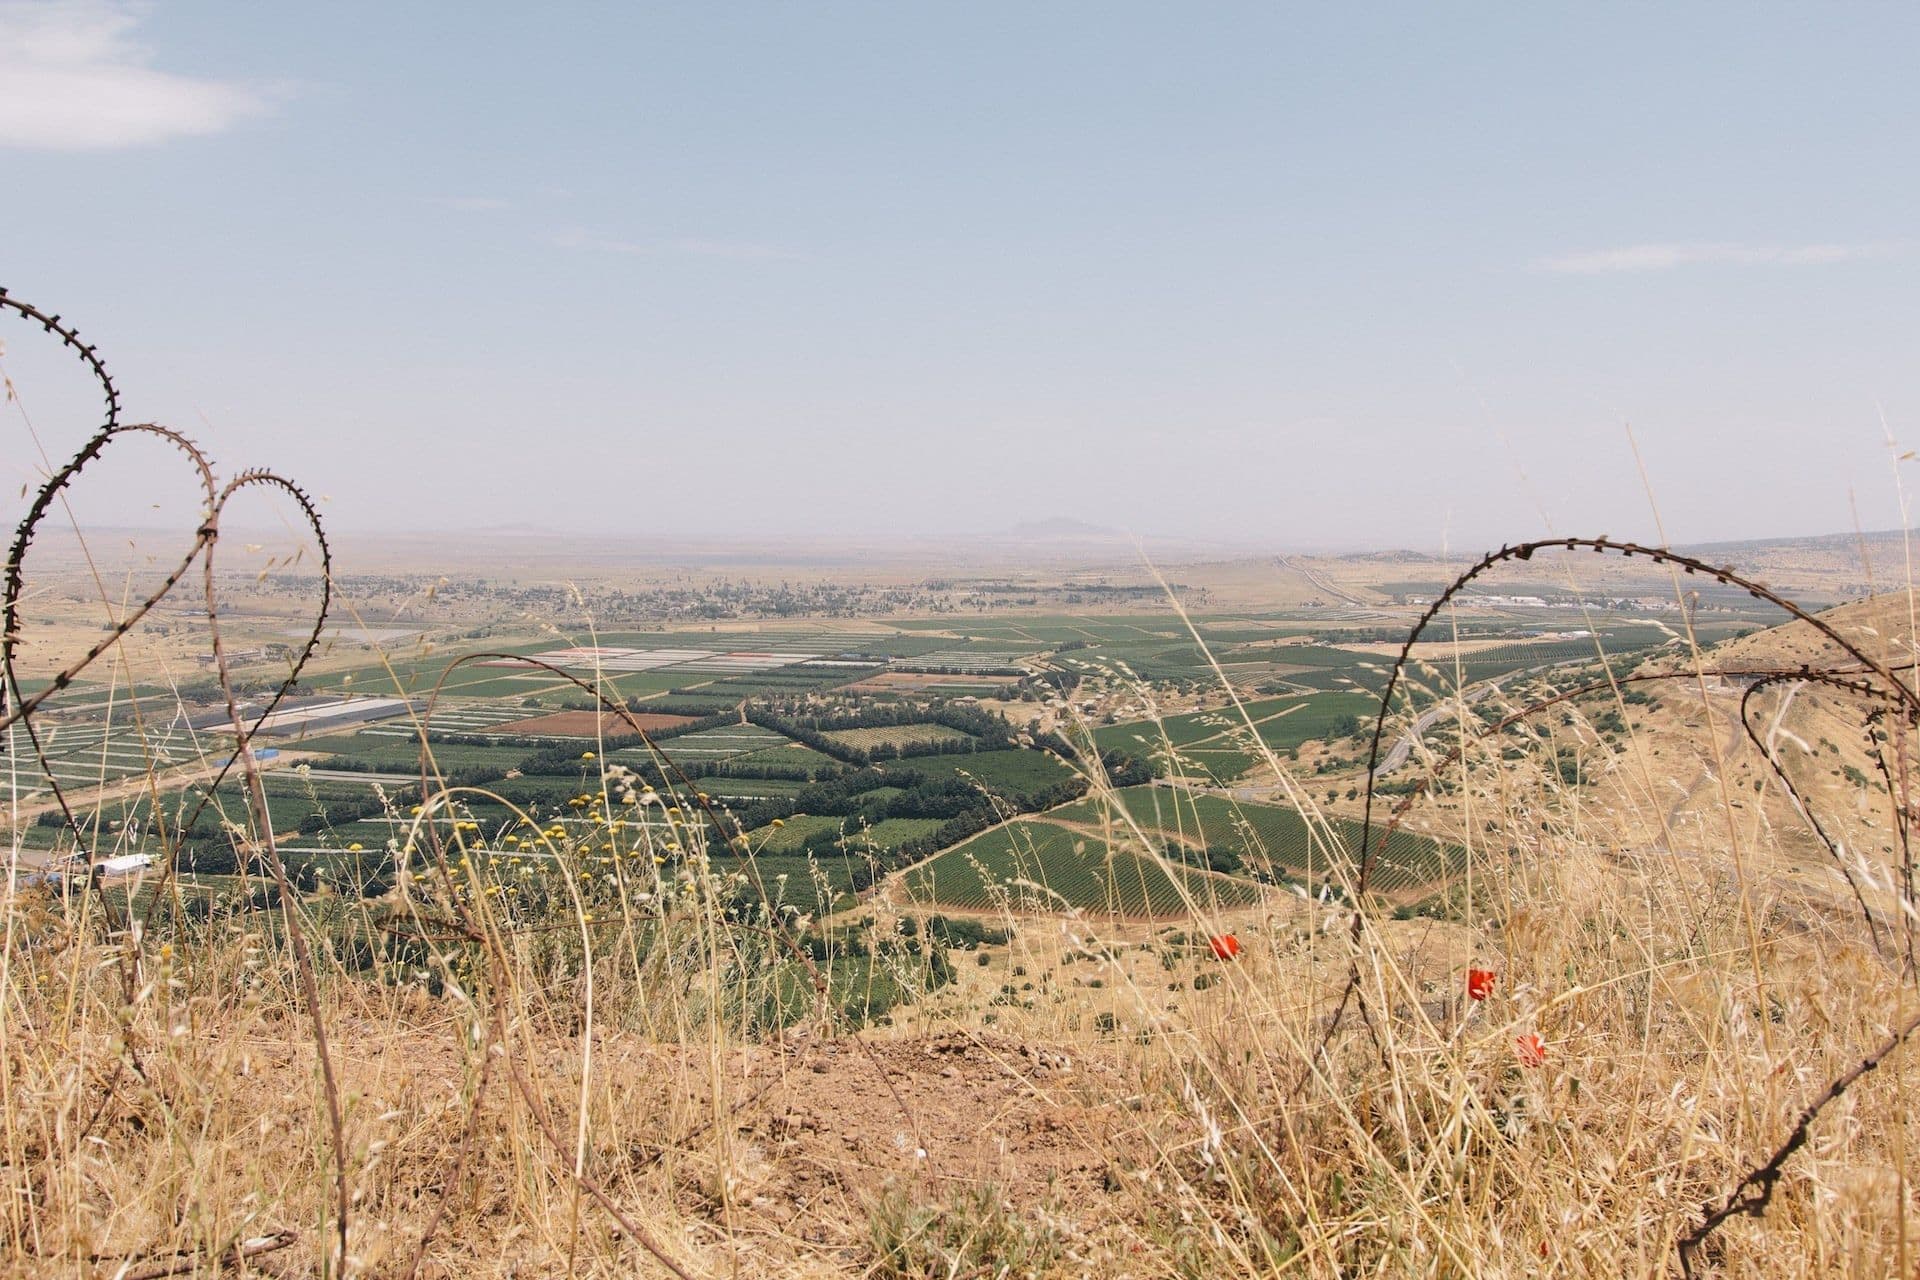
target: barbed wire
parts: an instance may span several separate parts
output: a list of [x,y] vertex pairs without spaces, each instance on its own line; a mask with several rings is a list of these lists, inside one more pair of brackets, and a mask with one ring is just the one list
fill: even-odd
[[[0,731],[21,726],[87,865],[96,862],[35,724],[37,710],[117,645],[200,563],[212,652],[236,746],[179,830],[189,830],[236,766],[243,776],[256,826],[255,840],[285,902],[292,891],[274,834],[252,740],[294,688],[319,647],[333,604],[333,555],[317,506],[301,486],[269,469],[246,469],[221,485],[210,458],[192,439],[156,423],[121,424],[122,396],[99,352],[62,319],[0,289],[0,309],[39,326],[78,358],[97,381],[105,402],[105,419],[71,458],[40,485],[15,531],[0,580]],[[203,508],[190,545],[155,588],[111,622],[106,635],[29,696],[16,670],[25,593],[25,560],[47,514],[109,445],[129,435],[156,437],[183,455],[200,482]],[[1813,683],[1871,704],[1867,732],[1877,766],[1895,801],[1905,899],[1911,904],[1914,877],[1907,809],[1872,726],[1890,710],[1899,712],[1902,725],[1920,720],[1920,694],[1897,680],[1894,668],[1875,660],[1826,621],[1756,580],[1673,549],[1602,537],[1541,539],[1491,551],[1453,580],[1416,620],[1389,671],[1369,745],[1364,811],[1355,840],[1355,942],[1367,926],[1366,894],[1378,858],[1412,806],[1444,770],[1465,757],[1466,739],[1439,758],[1389,815],[1374,842],[1377,774],[1388,717],[1405,685],[1414,647],[1430,625],[1464,588],[1498,566],[1553,549],[1645,558],[1733,587],[1814,628],[1852,660],[1853,666],[1736,668],[1618,675],[1538,700],[1475,734],[1478,743],[1560,703],[1638,682],[1712,676],[1753,680],[1741,695],[1740,724],[1847,878],[1877,946],[1880,928],[1837,843],[1823,827],[1748,713],[1759,691],[1783,682]],[[306,639],[259,714],[242,716],[221,632],[215,557],[225,508],[236,495],[253,488],[273,489],[294,502],[319,550],[321,588]],[[1822,1109],[1915,1033],[1918,1020],[1909,1022],[1809,1104],[1772,1158],[1753,1170],[1678,1243],[1683,1271],[1708,1235],[1730,1215],[1764,1213],[1786,1160],[1803,1144]],[[287,914],[288,932],[312,1022],[333,1139],[339,1259],[346,1259],[349,1208],[344,1119],[309,949],[296,913]],[[635,733],[659,768],[687,788],[721,840],[738,834],[649,736],[628,709],[566,671],[523,655],[473,654],[447,665],[420,719],[423,801],[429,797],[429,727],[448,674],[465,662],[504,656],[548,670],[584,689]],[[1324,1052],[1356,994],[1367,1019],[1357,960],[1320,1046]],[[487,944],[494,963],[501,963],[497,939],[460,903],[462,933]],[[788,939],[824,1004],[826,982],[807,953]],[[428,825],[428,844],[443,877],[447,867],[436,827]],[[510,1060],[517,1090],[534,1106],[533,1093]],[[662,1263],[679,1270],[655,1242],[638,1235]],[[609,1200],[605,1207],[631,1231],[638,1232]]]
[[[1444,768],[1463,758],[1466,742],[1449,751],[1395,808],[1377,845],[1371,839],[1380,753],[1389,714],[1419,638],[1461,590],[1497,566],[1550,550],[1585,550],[1628,558],[1642,556],[1741,590],[1812,627],[1853,661],[1851,666],[1815,669],[1808,665],[1714,672],[1699,669],[1615,676],[1541,700],[1510,715],[1474,738],[1476,742],[1560,703],[1642,681],[1720,676],[1755,680],[1743,693],[1739,714],[1742,729],[1760,751],[1847,879],[1878,949],[1878,927],[1841,850],[1807,806],[1776,754],[1760,736],[1748,713],[1757,690],[1789,680],[1815,683],[1874,704],[1867,714],[1869,727],[1889,710],[1899,711],[1901,724],[1920,720],[1920,694],[1900,681],[1894,672],[1915,670],[1914,662],[1891,666],[1874,659],[1825,620],[1765,585],[1736,571],[1663,547],[1601,537],[1541,539],[1489,552],[1453,580],[1420,615],[1390,669],[1369,746],[1365,808],[1354,852],[1357,869],[1352,936],[1354,951],[1346,982],[1315,1053],[1325,1055],[1347,1009],[1357,1001],[1362,1021],[1378,1047],[1359,969],[1360,948],[1370,921],[1365,891],[1374,864],[1407,811]],[[1907,1021],[1872,1053],[1836,1079],[1801,1112],[1787,1138],[1766,1161],[1752,1168],[1720,1202],[1703,1207],[1701,1220],[1676,1241],[1682,1272],[1691,1277],[1694,1256],[1714,1230],[1733,1215],[1764,1216],[1787,1160],[1805,1143],[1821,1111],[1920,1031],[1920,1016]],[[1883,757],[1879,767],[1891,790],[1902,850],[1911,850],[1905,828],[1911,814]],[[1912,920],[1912,858],[1903,851],[1904,904]],[[1907,928],[1909,961],[1913,952],[1912,927]]]
[[[40,485],[16,529],[5,564],[0,601],[0,733],[18,723],[26,733],[88,872],[81,891],[92,894],[98,886],[97,859],[53,769],[34,722],[37,709],[123,640],[153,608],[170,595],[197,561],[202,564],[211,649],[235,736],[235,750],[218,775],[223,779],[237,761],[242,771],[256,821],[254,840],[284,901],[292,901],[289,882],[272,827],[251,740],[266,716],[296,685],[325,628],[331,603],[331,557],[317,509],[301,487],[267,469],[248,469],[221,486],[206,452],[181,433],[153,423],[120,425],[120,394],[99,353],[56,315],[0,292],[0,310],[39,324],[81,359],[104,391],[107,420],[84,441],[74,456]],[[44,517],[110,444],[125,436],[154,435],[185,455],[201,483],[202,507],[191,545],[154,590],[110,624],[107,634],[76,661],[58,670],[45,688],[26,696],[17,671],[26,558]],[[232,496],[253,486],[275,488],[294,499],[319,544],[322,558],[322,592],[309,638],[260,717],[249,723],[241,716],[220,631],[218,591],[213,566],[221,515]],[[298,911],[287,911],[283,918],[314,1037],[332,1143],[336,1199],[337,1265],[346,1265],[350,1200],[343,1110],[335,1067],[329,1049],[314,964]],[[172,876],[174,860],[170,855],[163,876]]]

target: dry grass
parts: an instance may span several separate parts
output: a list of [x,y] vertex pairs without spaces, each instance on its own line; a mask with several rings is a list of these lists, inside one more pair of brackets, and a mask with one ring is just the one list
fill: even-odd
[[[1150,927],[1076,916],[1001,920],[1012,940],[880,1029],[850,1028],[829,985],[839,948],[863,937],[875,986],[913,977],[887,902],[836,922],[823,960],[799,943],[804,922],[755,902],[752,863],[707,856],[690,796],[646,795],[595,753],[601,782],[527,847],[462,823],[458,790],[435,793],[396,841],[394,889],[369,903],[287,889],[270,832],[236,814],[234,839],[277,873],[206,897],[164,874],[140,893],[38,882],[13,846],[0,937],[0,1266],[10,1273],[147,1280],[175,1274],[734,1276],[1650,1276],[1676,1273],[1680,1243],[1758,1167],[1778,1172],[1753,1207],[1705,1236],[1695,1267],[1729,1275],[1881,1276],[1915,1271],[1907,1034],[1917,1016],[1910,858],[1912,724],[1892,715],[1863,737],[1843,698],[1773,712],[1846,787],[1807,778],[1812,808],[1854,808],[1835,828],[1838,868],[1728,725],[1724,696],[1700,675],[1670,685],[1667,718],[1609,744],[1599,713],[1629,714],[1620,687],[1561,710],[1544,735],[1467,741],[1429,815],[1472,853],[1436,921],[1284,892],[1231,917],[1194,908],[1184,941]],[[188,640],[145,650],[119,634],[144,608],[131,568],[123,588],[89,575],[129,683],[178,684],[138,663],[183,664]],[[1914,608],[1904,599],[1872,624],[1888,666],[1915,653]],[[119,400],[92,350],[42,312],[11,302],[94,368],[114,417]],[[1318,820],[1307,786],[1269,755],[1273,785]],[[211,547],[221,507],[209,470],[196,547]],[[44,624],[102,643],[13,582]],[[1236,934],[1238,958],[1219,962],[1201,939]],[[1488,999],[1468,998],[1469,968],[1496,974]],[[10,829],[19,832],[22,770],[12,761]],[[205,621],[219,594],[208,560]]]
[[[597,833],[553,840],[559,862],[538,902],[515,907],[491,861],[453,846],[383,902],[359,909],[322,897],[295,904],[312,938],[337,940],[375,916],[438,940],[377,981],[322,945],[316,979],[342,1102],[349,1209],[346,1262],[333,1255],[335,1152],[299,977],[279,912],[161,913],[145,932],[113,928],[97,898],[15,886],[0,966],[5,1064],[3,1257],[14,1271],[82,1275],[231,1270],[236,1248],[292,1241],[245,1263],[268,1274],[666,1274],[931,1275],[1657,1275],[1676,1271],[1676,1238],[1783,1139],[1800,1110],[1913,1009],[1912,977],[1872,949],[1842,897],[1814,880],[1799,840],[1723,826],[1762,875],[1740,892],[1725,848],[1667,849],[1659,822],[1625,802],[1599,816],[1537,760],[1471,759],[1459,778],[1474,822],[1475,874],[1456,922],[1375,920],[1289,894],[1232,919],[1194,921],[1196,934],[1233,928],[1244,948],[1232,965],[1173,947],[1162,934],[1094,920],[1006,920],[1016,939],[984,968],[878,1031],[856,1035],[823,1014],[769,1036],[748,1016],[785,962],[780,923],[728,917],[729,887],[694,853],[668,894],[653,880],[652,835],[635,834],[608,881]],[[1906,1058],[1896,1054],[1820,1114],[1760,1219],[1734,1218],[1713,1234],[1699,1262],[1730,1274],[1882,1275],[1911,1270]],[[1492,999],[1465,999],[1468,965],[1499,972]],[[987,995],[1017,967],[1034,988],[996,1006]],[[1517,1038],[1538,1033],[1546,1061],[1530,1066]]]
[[[396,837],[394,889],[372,902],[242,880],[212,900],[163,874],[140,892],[37,882],[13,849],[0,960],[0,1258],[15,1273],[148,1278],[171,1274],[847,1276],[1655,1276],[1679,1270],[1679,1243],[1811,1114],[1758,1213],[1719,1224],[1693,1258],[1698,1269],[1733,1275],[1886,1275],[1914,1270],[1906,1030],[1915,1014],[1914,917],[1903,875],[1912,728],[1894,716],[1872,740],[1842,698],[1777,711],[1778,724],[1824,744],[1847,788],[1808,779],[1815,808],[1844,807],[1845,884],[1751,748],[1729,733],[1729,694],[1696,677],[1666,687],[1663,714],[1612,745],[1595,724],[1630,707],[1617,686],[1563,708],[1538,736],[1469,741],[1422,818],[1471,852],[1439,919],[1397,919],[1336,865],[1337,895],[1275,891],[1257,908],[1219,915],[1194,902],[1184,930],[1079,915],[1000,919],[1007,944],[956,957],[957,979],[870,1029],[850,1025],[829,982],[847,938],[863,938],[873,984],[912,982],[893,903],[877,899],[833,924],[822,960],[804,945],[807,923],[762,901],[752,862],[705,849],[696,796],[650,791],[595,751],[573,817],[516,844],[462,821],[460,790],[440,791]],[[1327,831],[1311,779],[1268,754],[1271,785]],[[1870,620],[1889,654],[1913,651],[1905,601]],[[234,838],[273,866],[272,836],[241,820]],[[1204,939],[1231,930],[1241,947],[1230,963],[1213,958]],[[1497,974],[1489,999],[1468,998],[1469,968]],[[1894,762],[1885,775],[1860,767],[1876,749]],[[1875,1068],[1830,1094],[1870,1054]]]

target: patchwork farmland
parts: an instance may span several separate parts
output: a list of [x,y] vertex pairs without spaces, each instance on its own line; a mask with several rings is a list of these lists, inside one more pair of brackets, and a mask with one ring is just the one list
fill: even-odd
[[922,907],[1019,914],[1068,910],[1132,918],[1179,917],[1197,909],[1207,913],[1256,902],[1263,890],[1248,881],[1207,873],[1201,863],[1185,863],[1177,853],[1159,857],[1044,821],[1017,821],[980,835],[901,874],[898,891],[904,901]]
[[[1336,864],[1349,875],[1358,870],[1354,859],[1362,824],[1344,816],[1309,820],[1295,809],[1161,786],[1136,786],[1050,810],[1046,819],[1118,841],[1144,831],[1194,851],[1223,850],[1246,868],[1274,873],[1268,877],[1321,884]],[[1380,888],[1391,891],[1418,888],[1465,872],[1465,851],[1404,829],[1395,831],[1377,853],[1376,878]]]
[[[1353,836],[1346,817],[1312,825],[1288,807],[1199,793],[1174,803],[1177,787],[1126,787],[1113,808],[1085,800],[1036,813],[1085,788],[1089,770],[1211,787],[1260,781],[1269,757],[1337,742],[1372,719],[1386,640],[1365,619],[1317,617],[1196,616],[1200,641],[1169,616],[991,616],[910,620],[892,628],[795,626],[726,631],[605,632],[590,644],[507,638],[465,650],[402,642],[383,662],[317,672],[308,680],[315,706],[376,706],[383,717],[359,725],[292,719],[266,775],[272,826],[304,860],[361,863],[404,844],[423,820],[477,847],[523,837],[526,822],[583,832],[610,795],[602,771],[624,767],[670,791],[683,773],[720,816],[689,818],[722,865],[733,865],[736,837],[765,860],[810,859],[809,886],[825,873],[833,902],[848,907],[874,878],[894,871],[908,896],[967,909],[986,899],[1153,916],[1191,897],[1224,906],[1254,901],[1266,881],[1316,882]],[[254,819],[231,784],[205,804],[179,781],[225,760],[227,739],[154,689],[141,689],[143,721],[124,700],[85,686],[70,690],[64,713],[40,721],[50,777],[15,726],[9,754],[28,782],[24,845],[50,851],[82,841],[116,849],[203,809],[192,829],[174,832],[183,869],[232,861],[222,822],[250,833]],[[1602,620],[1594,635],[1503,637],[1499,626],[1409,672],[1413,686],[1461,672],[1472,681],[1581,661],[1599,647],[1644,650],[1663,641],[1661,627]],[[1452,872],[1455,853],[1405,832],[1389,847],[1375,882],[1388,892],[1413,894]],[[454,812],[414,815],[424,729],[436,776],[464,787]],[[657,748],[635,742],[624,718],[596,709],[590,693],[534,663],[553,665],[628,707]],[[930,716],[940,706],[998,717],[990,742]],[[805,742],[760,722],[769,714],[838,717]],[[55,783],[88,810],[80,834],[66,829],[50,802]],[[1245,706],[1194,706],[1225,675]],[[151,801],[116,793],[153,777],[164,795],[156,822]]]
[[834,742],[859,750],[867,751],[877,748],[903,748],[938,743],[958,744],[976,741],[968,733],[936,722],[825,731],[823,736]]

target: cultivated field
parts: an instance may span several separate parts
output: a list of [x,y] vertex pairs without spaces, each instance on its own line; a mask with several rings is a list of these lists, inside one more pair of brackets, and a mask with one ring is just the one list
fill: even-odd
[[554,713],[522,720],[509,721],[494,727],[495,732],[513,736],[617,739],[636,736],[637,731],[652,732],[656,730],[678,728],[693,722],[693,717],[648,713],[617,714],[610,712],[572,711]]
[[833,741],[861,750],[870,750],[876,747],[890,747],[895,748],[935,743],[957,743],[973,741],[970,735],[942,724],[924,723],[918,724],[827,731],[824,736]]
[[1249,882],[1205,873],[1201,859],[1188,866],[1177,849],[1156,857],[1129,849],[1127,840],[1108,845],[1097,836],[1043,821],[1021,821],[987,832],[901,874],[898,891],[902,901],[913,906],[1009,914],[1081,912],[1093,918],[1177,918],[1251,904],[1262,896],[1259,887]]
[[[195,769],[231,755],[221,739],[115,713],[85,684],[44,725],[53,775],[16,749],[21,867],[74,851],[157,854],[152,871],[91,893],[29,875],[16,902],[11,1015],[34,1028],[70,1027],[61,1059],[19,1057],[13,1115],[42,1139],[14,1144],[10,1166],[38,1171],[15,1216],[43,1224],[111,1221],[84,1254],[130,1257],[132,1236],[212,1260],[253,1239],[298,1271],[325,1266],[345,1178],[349,1253],[468,1266],[467,1242],[497,1228],[516,1269],[575,1270],[626,1275],[652,1266],[641,1233],[678,1267],[749,1274],[993,1274],[1012,1257],[1033,1274],[1483,1274],[1513,1238],[1553,1274],[1659,1273],[1707,1204],[1768,1155],[1824,1083],[1886,1042],[1898,985],[1847,885],[1754,754],[1728,733],[1740,686],[1590,693],[1444,767],[1357,885],[1361,757],[1393,644],[1358,607],[1343,617],[1198,617],[1210,659],[1173,618],[1044,615],[935,620],[835,643],[825,630],[605,634],[565,655],[660,734],[666,766],[573,684],[502,667],[458,666],[428,722],[423,699],[462,645],[315,676],[315,687],[416,692],[413,710],[369,726],[278,741],[255,807],[238,775],[207,797]],[[1843,1247],[1898,1265],[1897,1175],[1906,1133],[1898,1061],[1849,1090],[1849,1122],[1823,1113],[1763,1218],[1718,1227],[1713,1260],[1731,1271],[1816,1271]],[[1801,793],[1872,867],[1856,884],[1883,935],[1903,926],[1875,747],[1843,698],[1804,690],[1779,713]],[[1424,647],[1388,736],[1458,682],[1503,681],[1470,709],[1470,728],[1599,675],[1591,639],[1540,635],[1542,618],[1509,609],[1456,648]],[[913,698],[945,716],[1001,714],[1012,749],[892,756],[969,736],[932,720],[807,736],[794,717],[860,713],[871,697],[892,718]],[[1684,657],[1658,627],[1605,618],[1594,630],[1622,673]],[[1375,817],[1425,781],[1426,749],[1397,771]],[[971,678],[894,669],[893,658],[978,671],[1021,664],[1030,674]],[[562,652],[552,637],[473,640],[470,651]],[[732,657],[608,672],[676,648]],[[1790,642],[1752,637],[1727,658],[1750,664]],[[977,678],[1002,695],[983,707],[944,682]],[[316,1027],[341,1101],[327,1102]]]

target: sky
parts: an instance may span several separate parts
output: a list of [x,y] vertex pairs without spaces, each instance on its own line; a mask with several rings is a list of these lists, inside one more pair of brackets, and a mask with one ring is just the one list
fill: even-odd
[[[1395,5],[1050,3],[554,5],[0,4],[0,285],[77,323],[116,371],[131,418],[164,421],[202,440],[221,466],[273,465],[323,497],[329,522],[356,531],[537,527],[627,540],[961,537],[1046,520],[1082,521],[1147,538],[1278,549],[1385,546],[1464,550],[1551,533],[1656,537],[1655,509],[1673,543],[1898,527],[1920,437],[1919,8],[1893,5]],[[20,396],[0,420],[4,500],[97,425],[95,396],[25,323],[0,316],[5,370]],[[132,444],[94,479],[93,512],[137,520],[161,455]]]

